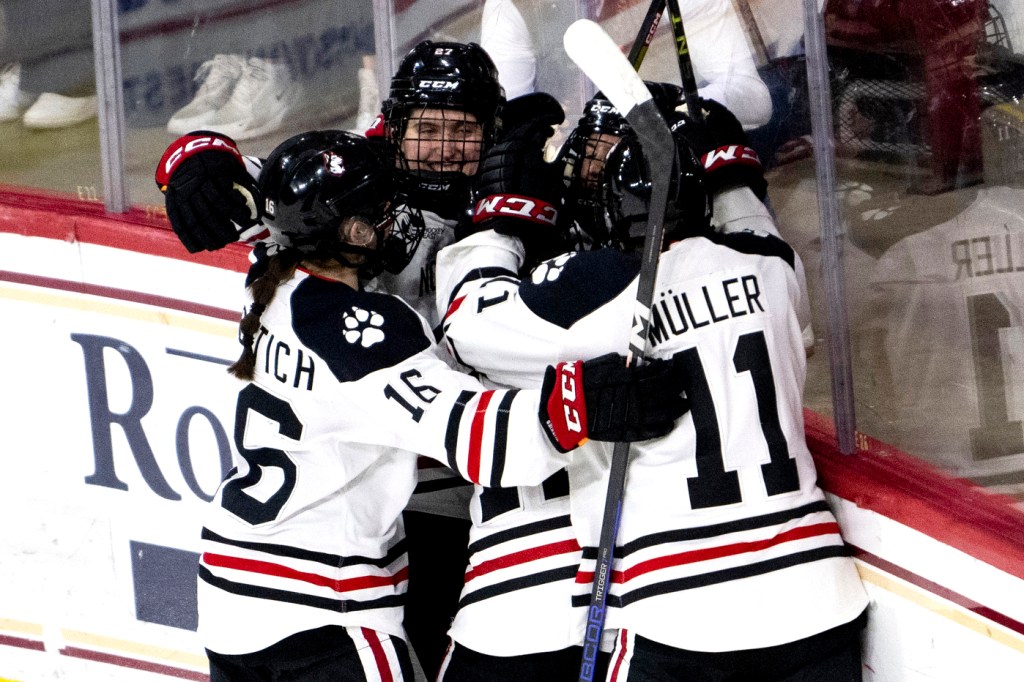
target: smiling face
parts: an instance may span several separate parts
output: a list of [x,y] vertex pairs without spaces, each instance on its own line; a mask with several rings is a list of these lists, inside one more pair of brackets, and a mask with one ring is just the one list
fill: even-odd
[[424,108],[412,113],[407,121],[401,144],[402,153],[411,171],[446,172],[458,172],[473,176],[478,167],[483,145],[483,128],[472,113],[457,110],[433,108]]

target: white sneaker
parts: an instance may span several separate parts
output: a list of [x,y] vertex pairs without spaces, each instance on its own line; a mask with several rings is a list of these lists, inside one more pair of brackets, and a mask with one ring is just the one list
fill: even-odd
[[309,108],[305,87],[293,76],[286,64],[258,58],[249,58],[243,63],[241,76],[227,103],[221,108],[207,128],[231,137],[237,141],[263,136],[280,128],[286,122],[302,123]]
[[20,90],[20,65],[16,63],[0,65],[0,122],[11,121],[21,117],[23,111],[32,103],[34,96]]
[[78,124],[97,116],[98,110],[98,96],[69,97],[53,93],[42,93],[35,102],[22,116],[23,124],[29,128],[45,129],[66,127]]
[[362,135],[373,125],[381,109],[381,105],[375,71],[367,67],[361,67],[358,72],[359,91],[360,95],[358,112],[354,130],[352,132]]
[[227,103],[242,74],[243,57],[239,55],[227,55],[221,54],[203,63],[197,71],[194,81],[201,83],[193,99],[187,104],[172,115],[167,125],[168,132],[177,135],[183,135],[189,132],[207,127],[214,119],[218,110]]

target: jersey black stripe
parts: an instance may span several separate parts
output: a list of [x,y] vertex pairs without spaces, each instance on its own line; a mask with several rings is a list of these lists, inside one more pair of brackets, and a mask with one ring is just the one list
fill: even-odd
[[257,551],[267,554],[315,562],[336,568],[359,565],[368,565],[378,567],[384,567],[393,563],[406,552],[406,542],[404,538],[397,543],[381,558],[372,558],[360,556],[344,556],[301,549],[296,547],[259,542],[235,540],[221,536],[203,527],[201,534],[202,539],[230,546]]
[[[831,511],[825,501],[817,501],[789,510],[700,527],[672,530],[639,537],[615,549],[615,556],[620,558],[640,550],[661,544],[705,539],[723,535],[777,525],[814,513]],[[597,547],[585,547],[583,556],[587,559],[594,559],[597,555]]]
[[720,233],[716,232],[703,236],[716,243],[741,253],[781,258],[793,269],[795,269],[795,257],[793,248],[780,238],[770,234],[759,234],[751,232],[740,231],[729,233]]
[[472,484],[460,478],[448,477],[419,482],[416,486],[413,495],[429,493],[472,485]]
[[204,566],[199,566],[198,574],[200,579],[217,588],[230,593],[255,598],[296,604],[343,613],[369,610],[373,609],[403,607],[405,600],[404,595],[390,595],[376,599],[363,601],[347,599],[335,599],[234,582],[215,575]]
[[574,561],[571,566],[548,570],[493,584],[468,593],[459,600],[459,607],[461,608],[486,599],[544,584],[552,583],[568,579],[575,579],[578,567]]
[[495,428],[493,460],[491,474],[491,486],[496,487],[500,485],[505,466],[507,446],[509,420],[512,403],[519,391],[518,389],[507,390],[497,409]]
[[476,395],[473,391],[464,390],[460,394],[455,404],[452,409],[449,417],[445,439],[445,445],[449,466],[454,471],[459,471],[457,463],[457,449],[461,422],[467,403]]
[[[618,595],[608,595],[607,606],[620,608],[646,598],[708,586],[765,574],[795,566],[825,559],[850,556],[851,552],[845,545],[833,545],[799,552],[761,562],[754,563],[687,577],[655,583]],[[572,606],[588,606],[590,602],[590,594],[574,596],[572,600]]]
[[503,543],[537,534],[571,526],[570,515],[565,515],[526,524],[498,532],[475,541],[469,545],[468,549],[471,554],[485,550]]

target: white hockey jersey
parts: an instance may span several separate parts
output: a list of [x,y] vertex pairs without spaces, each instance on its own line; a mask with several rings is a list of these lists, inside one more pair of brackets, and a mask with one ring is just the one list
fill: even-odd
[[895,243],[878,261],[872,283],[872,294],[865,317],[871,317],[881,342],[870,369],[878,379],[892,379],[888,390],[878,400],[891,431],[880,436],[958,475],[971,477],[986,485],[1003,485],[1019,497],[1024,488],[1024,207],[1024,189],[1004,187],[981,189],[975,201],[956,218]]
[[[424,234],[408,265],[398,274],[385,272],[365,285],[366,290],[396,295],[403,299],[427,321],[432,329],[437,327],[438,321],[435,305],[436,276],[435,267],[436,255],[443,248],[454,242],[456,220],[445,220],[433,212],[423,211]],[[446,467],[428,458],[423,458],[418,466],[419,483],[407,508],[412,510],[464,519],[468,518],[468,506],[472,490],[470,484]],[[265,225],[260,223],[240,233],[240,241],[254,243],[270,237]],[[258,179],[262,164],[262,158],[245,156],[246,169],[254,179]],[[440,356],[451,364],[445,350],[439,347]]]
[[539,391],[486,390],[474,379],[450,368],[436,356],[432,332],[423,319],[397,297],[354,289],[300,272],[280,287],[261,319],[255,380],[240,389],[234,438],[240,460],[218,490],[203,531],[199,575],[200,635],[205,647],[227,655],[257,651],[295,632],[330,624],[366,627],[403,638],[401,605],[408,571],[400,516],[415,485],[417,452],[444,463],[470,480],[499,485],[537,485],[565,467],[570,457],[556,452],[538,422]]
[[[633,446],[608,600],[607,628],[623,628],[671,646],[700,651],[723,651],[771,646],[800,639],[853,620],[866,606],[868,599],[820,489],[803,433],[802,407],[805,361],[797,313],[800,294],[793,250],[774,236],[737,233],[685,239],[661,256],[649,344],[652,357],[675,357],[688,368],[691,410],[668,437]],[[614,250],[567,254],[543,263],[521,284],[513,277],[516,246],[498,235],[481,232],[443,251],[438,260],[439,291],[454,291],[443,325],[454,357],[502,383],[524,385],[552,361],[625,351],[636,292],[637,260]],[[603,512],[611,446],[590,443],[602,456],[576,459],[570,466],[571,519],[585,558],[576,580],[577,643],[581,642]]]

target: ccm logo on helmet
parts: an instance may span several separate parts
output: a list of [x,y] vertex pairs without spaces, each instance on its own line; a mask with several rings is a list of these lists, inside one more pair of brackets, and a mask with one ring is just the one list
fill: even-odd
[[493,217],[508,216],[520,218],[544,225],[555,225],[558,217],[558,211],[556,207],[540,200],[516,195],[492,195],[482,199],[477,203],[473,218],[474,223]]
[[618,114],[619,112],[617,108],[612,105],[595,103],[588,109],[589,113],[602,114],[609,113],[613,113]]
[[418,86],[419,89],[445,90],[452,91],[459,89],[459,81],[431,80],[420,80]]

